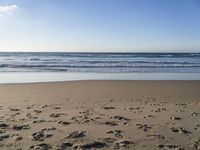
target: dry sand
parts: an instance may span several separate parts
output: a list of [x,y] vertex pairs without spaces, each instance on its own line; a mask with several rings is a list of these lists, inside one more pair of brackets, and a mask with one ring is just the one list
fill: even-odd
[[74,81],[72,82],[42,83],[26,84],[4,84],[0,85],[0,149],[13,150],[42,149],[40,150],[55,149],[63,150],[66,149],[120,149],[157,150],[161,149],[166,150],[177,149],[181,150],[196,149],[200,149],[200,81]]

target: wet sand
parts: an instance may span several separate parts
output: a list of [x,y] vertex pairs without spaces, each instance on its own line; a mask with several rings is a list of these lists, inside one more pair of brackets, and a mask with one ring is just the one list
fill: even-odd
[[155,150],[170,150],[174,149],[181,150],[200,149],[200,81],[75,81],[67,82],[43,83],[19,84],[0,84],[0,149],[13,150],[39,149],[43,150],[54,149],[60,150],[69,149],[122,149]]

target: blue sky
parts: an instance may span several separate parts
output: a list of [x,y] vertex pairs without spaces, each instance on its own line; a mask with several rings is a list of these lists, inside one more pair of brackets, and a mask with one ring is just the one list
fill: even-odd
[[87,51],[91,52],[103,51],[107,52],[111,51],[122,52],[192,52],[196,51],[200,52],[200,0],[0,0],[0,51],[70,51]]

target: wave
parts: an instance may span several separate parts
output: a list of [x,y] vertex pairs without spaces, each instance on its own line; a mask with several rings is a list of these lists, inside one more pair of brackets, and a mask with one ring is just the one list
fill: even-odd
[[52,71],[65,71],[88,72],[147,72],[159,72],[166,71],[171,72],[173,69],[173,72],[178,72],[186,70],[189,72],[200,72],[200,53],[0,53],[0,72],[6,72],[10,71],[17,72],[21,72],[26,71],[30,72]]
[[112,63],[112,64],[107,63],[105,64],[56,64],[58,65],[54,64],[0,64],[0,68],[42,68],[40,69],[48,67],[55,68],[59,67],[72,68],[105,68],[105,67],[109,68],[126,67],[126,68],[131,67],[143,68],[158,67],[156,68],[163,67],[173,68],[178,67],[200,67],[200,64],[175,64],[171,63],[167,64],[163,63],[142,63],[137,64],[137,63],[130,64],[126,63],[122,64],[121,63],[117,64]]
[[34,58],[29,58],[26,60],[31,61],[51,61],[49,62],[58,61],[62,61],[62,59],[48,58],[50,59],[44,58],[34,57],[36,58],[32,57]]

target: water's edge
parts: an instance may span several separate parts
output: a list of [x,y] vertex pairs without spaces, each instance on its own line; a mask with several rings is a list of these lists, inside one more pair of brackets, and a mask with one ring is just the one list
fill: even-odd
[[200,73],[56,73],[51,72],[47,73],[0,73],[0,82],[1,84],[10,83],[31,83],[50,82],[71,81],[86,80],[200,80]]

